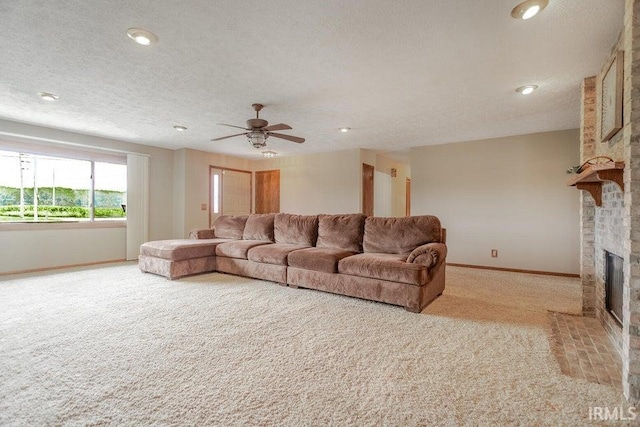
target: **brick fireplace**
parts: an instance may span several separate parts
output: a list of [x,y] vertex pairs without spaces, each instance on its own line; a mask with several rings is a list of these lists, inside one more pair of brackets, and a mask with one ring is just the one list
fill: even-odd
[[[626,0],[624,21],[618,42],[612,48],[611,54],[604,62],[599,75],[585,79],[582,86],[581,143],[581,159],[584,161],[595,156],[607,156],[624,163],[623,188],[614,182],[606,181],[602,183],[602,204],[598,207],[589,191],[581,191],[581,274],[583,289],[583,315],[597,318],[604,327],[620,355],[623,369],[622,384],[625,395],[632,403],[640,402],[640,0]],[[602,142],[600,124],[601,77],[618,51],[624,51],[623,127],[610,141]],[[607,252],[622,258],[623,287],[622,292],[622,326],[606,307],[606,264]]]

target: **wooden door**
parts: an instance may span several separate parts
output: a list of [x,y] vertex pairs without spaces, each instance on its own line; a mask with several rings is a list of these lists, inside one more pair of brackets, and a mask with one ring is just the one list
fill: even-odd
[[406,178],[406,216],[410,216],[411,214],[411,180],[410,178]]
[[266,171],[259,171],[255,173],[256,190],[255,197],[255,211],[257,214],[266,213],[276,213],[280,212],[280,170],[268,170]]
[[362,166],[362,213],[368,216],[374,216],[374,176],[375,170],[374,166],[363,163]]

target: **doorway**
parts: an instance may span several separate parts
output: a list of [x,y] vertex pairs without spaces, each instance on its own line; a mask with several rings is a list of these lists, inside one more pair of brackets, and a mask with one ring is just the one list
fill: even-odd
[[411,180],[410,178],[406,178],[406,190],[405,215],[410,217],[411,213]]
[[362,213],[368,216],[374,216],[374,178],[375,170],[374,166],[363,163],[362,166]]
[[255,214],[276,213],[280,212],[280,170],[268,170],[266,171],[257,171],[255,174],[255,183],[256,187],[255,192]]
[[210,192],[209,215],[209,226],[211,226],[218,217],[222,215],[247,215],[251,213],[252,207],[252,173],[248,171],[210,166]]

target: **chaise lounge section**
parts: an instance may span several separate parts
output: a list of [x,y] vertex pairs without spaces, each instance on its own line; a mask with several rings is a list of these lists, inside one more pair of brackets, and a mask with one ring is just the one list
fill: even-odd
[[216,265],[215,249],[218,244],[232,240],[226,239],[213,238],[200,240],[186,239],[165,240],[148,242],[141,245],[139,259],[139,267],[142,271],[157,274],[171,279],[175,279],[190,275],[215,271]]
[[417,216],[401,218],[367,217],[361,214],[327,215],[297,215],[281,213],[243,216],[220,216],[211,229],[193,230],[190,234],[191,239],[149,242],[142,245],[139,266],[142,271],[159,274],[171,279],[193,274],[215,271],[272,281],[295,288],[305,288],[319,290],[402,306],[413,312],[419,312],[444,291],[445,283],[446,233],[435,216]]

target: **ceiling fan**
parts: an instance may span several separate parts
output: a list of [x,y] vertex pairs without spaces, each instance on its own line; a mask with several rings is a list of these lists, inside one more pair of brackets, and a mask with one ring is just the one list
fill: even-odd
[[275,131],[288,130],[293,128],[285,124],[277,124],[269,126],[268,121],[259,118],[259,113],[264,106],[261,104],[252,104],[253,109],[256,111],[256,117],[246,121],[247,127],[245,128],[240,126],[218,123],[220,125],[242,129],[246,130],[246,132],[213,139],[210,141],[217,141],[242,135],[246,135],[251,145],[255,148],[259,149],[265,147],[267,138],[271,136],[277,138],[283,139],[298,143],[303,143],[306,139],[286,134],[272,132]]

